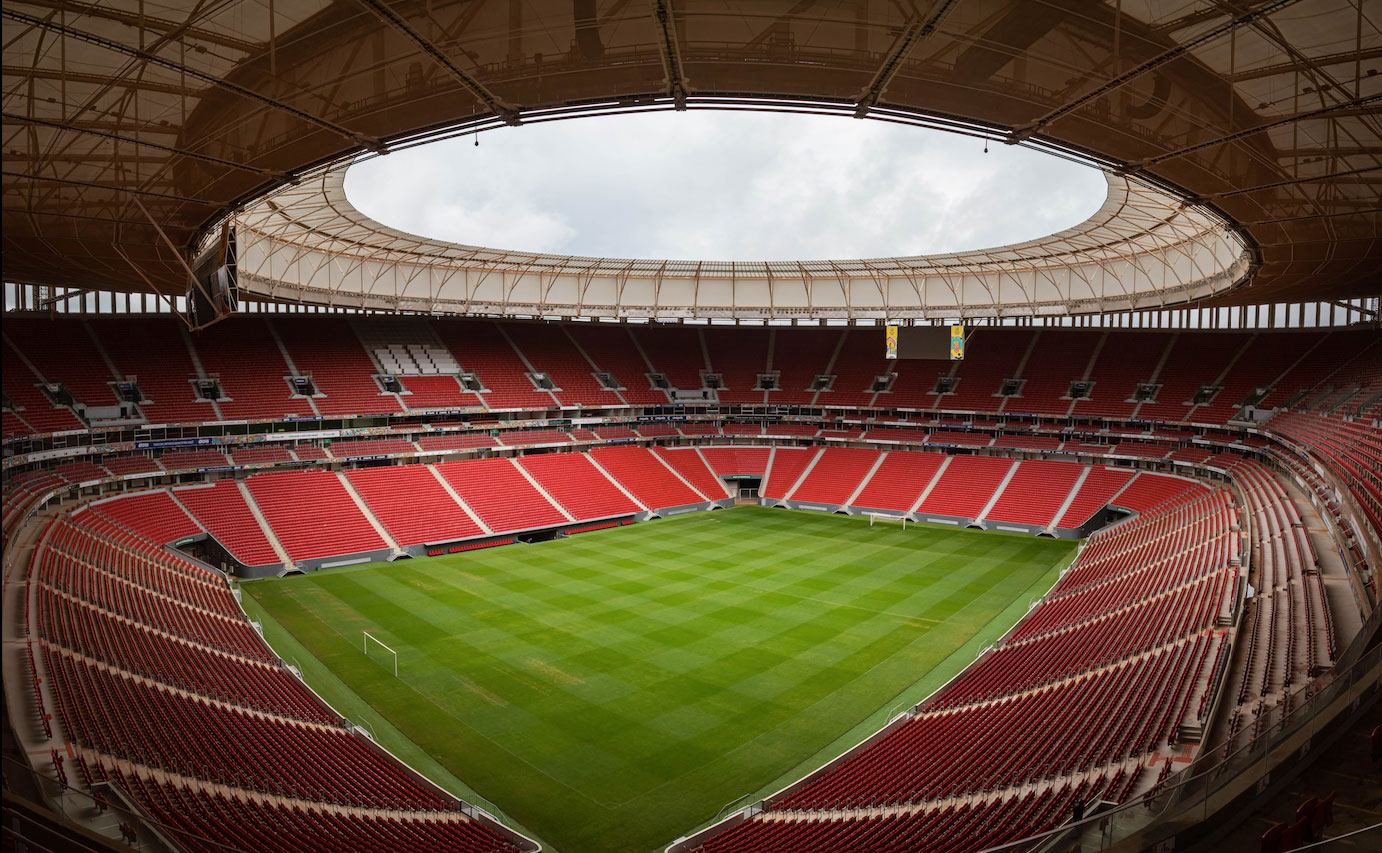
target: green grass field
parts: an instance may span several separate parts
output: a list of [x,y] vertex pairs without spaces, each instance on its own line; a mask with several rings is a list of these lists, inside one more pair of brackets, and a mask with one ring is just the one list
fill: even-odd
[[[455,792],[475,790],[560,853],[647,853],[715,816],[729,800],[768,792],[831,758],[905,702],[916,702],[972,660],[977,649],[1006,631],[1074,556],[1074,542],[928,526],[869,525],[864,518],[740,506],[551,541],[246,583],[251,615],[266,615],[266,636],[283,655],[299,662],[309,683],[351,718],[371,720],[381,742]],[[362,630],[368,630],[398,651],[399,678],[387,657],[361,653]]]

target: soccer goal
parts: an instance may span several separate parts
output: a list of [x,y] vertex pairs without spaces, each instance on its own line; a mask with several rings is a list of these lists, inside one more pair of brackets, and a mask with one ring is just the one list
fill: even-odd
[[393,663],[393,671],[396,678],[398,675],[398,666],[397,653],[389,646],[378,639],[367,631],[362,631],[363,637],[363,646],[366,657],[370,655],[370,647],[371,641],[378,646],[387,651],[392,655]]
[[900,522],[904,532],[907,525],[907,517],[883,513],[872,513],[868,513],[870,520],[870,528],[877,523],[896,523]]

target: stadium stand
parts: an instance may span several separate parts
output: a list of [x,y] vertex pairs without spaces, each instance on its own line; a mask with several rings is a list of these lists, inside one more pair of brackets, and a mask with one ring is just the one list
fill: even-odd
[[918,513],[924,515],[929,513],[977,518],[1014,466],[1014,460],[1003,457],[971,456],[955,456],[931,488],[930,492],[918,508]]
[[232,448],[231,453],[232,460],[236,465],[289,463],[297,461],[290,449],[285,446],[276,446],[253,445]]
[[[6,320],[4,334],[10,346],[26,365],[32,365],[43,382],[61,384],[76,403],[85,406],[104,407],[115,406],[120,402],[111,384],[117,378],[112,372],[108,362],[97,348],[86,323],[77,319],[58,318],[44,321]],[[63,347],[51,347],[52,340],[62,340]],[[10,372],[7,358],[6,375]]]
[[572,442],[572,436],[567,432],[556,430],[515,430],[497,433],[496,438],[500,444],[508,446],[527,446],[549,444],[568,444]]
[[909,512],[931,483],[936,473],[947,458],[940,454],[919,452],[889,451],[853,502],[856,506],[902,513]]
[[656,447],[652,451],[709,500],[719,500],[730,496],[725,485],[708,465],[708,461],[697,448],[676,448]]
[[436,320],[433,324],[439,336],[465,371],[473,372],[486,390],[479,395],[487,408],[494,410],[555,408],[558,403],[551,394],[537,390],[528,375],[529,369],[498,325],[486,322],[460,322]]
[[433,435],[423,436],[415,443],[424,451],[462,450],[476,448],[493,447],[497,444],[493,437],[481,432],[472,433]]
[[773,448],[727,447],[711,446],[701,448],[702,453],[712,469],[719,476],[738,475],[764,475],[767,471]]
[[663,391],[652,387],[648,380],[649,366],[638,349],[633,346],[629,330],[623,327],[603,327],[588,325],[561,326],[575,344],[592,359],[601,371],[608,372],[623,388],[619,395],[631,405],[666,404],[669,396]]
[[172,318],[88,320],[92,336],[104,352],[119,369],[123,378],[135,378],[144,398],[137,403],[150,423],[194,423],[221,419],[210,401],[199,399],[191,380],[199,377],[191,359],[188,344],[179,331],[177,319]]
[[707,328],[701,331],[709,370],[720,374],[724,387],[718,391],[718,400],[725,404],[762,404],[771,399],[776,403],[779,392],[769,392],[758,388],[759,375],[769,372],[769,355],[772,332],[766,329]]
[[612,481],[598,470],[584,454],[564,453],[549,453],[524,456],[515,462],[523,469],[573,518],[581,521],[639,512],[641,508]]
[[3,373],[3,390],[5,396],[15,408],[5,410],[4,437],[8,437],[85,429],[85,425],[68,406],[55,406],[39,389],[40,379],[31,372],[27,363],[16,354],[5,357],[6,368]]
[[436,468],[471,510],[496,534],[558,525],[568,521],[567,517],[525,477],[514,461],[508,457],[474,460],[441,462]]
[[243,564],[250,566],[271,564],[281,562],[264,532],[252,514],[240,489],[234,481],[221,480],[209,485],[175,489],[173,495],[221,545]]
[[306,399],[291,397],[292,391],[285,378],[291,375],[278,344],[264,318],[242,316],[232,318],[192,334],[193,345],[207,374],[218,379],[223,397],[215,404],[225,419],[279,419],[291,416],[309,416],[315,413]]
[[[367,519],[335,473],[315,470],[254,474],[245,481],[249,491],[292,560],[332,556],[383,549],[387,545]],[[311,514],[300,511],[305,504],[313,507]]]
[[668,465],[664,465],[650,449],[636,445],[594,449],[589,457],[646,506],[654,510],[704,502],[712,496],[699,493]]
[[309,317],[288,323],[277,319],[271,321],[299,376],[310,376],[318,394],[311,399],[311,403],[323,416],[398,413],[403,410],[397,396],[384,393],[374,377],[378,371],[347,320],[333,317]]
[[229,457],[223,452],[214,450],[193,450],[189,451],[175,451],[165,453],[158,458],[159,462],[167,471],[224,468],[231,467],[233,463]]
[[1117,496],[1136,474],[1122,469],[1112,469],[1102,465],[1093,465],[1065,511],[1056,522],[1057,527],[1074,529],[1084,525],[1101,509]]
[[617,391],[607,389],[594,377],[594,369],[583,354],[559,328],[545,325],[512,324],[504,326],[508,336],[536,370],[545,373],[559,390],[554,393],[563,406],[589,405],[619,406],[627,404]]
[[405,392],[398,398],[408,410],[436,410],[469,407],[483,408],[483,403],[477,394],[464,389],[456,377],[452,375],[434,375],[426,376],[419,375],[405,377],[401,382]]
[[98,481],[111,477],[110,472],[102,467],[86,461],[81,460],[63,463],[54,467],[53,472],[70,483],[78,484],[84,482]]
[[481,535],[483,531],[464,509],[456,502],[425,465],[398,465],[356,469],[346,472],[346,476],[378,519],[400,545],[411,545],[455,539],[463,539]]
[[92,506],[93,511],[156,543],[162,544],[201,533],[202,529],[166,491],[153,491],[133,494],[118,500],[106,501]]
[[[828,447],[599,447],[589,455],[560,453],[348,470],[256,474],[245,480],[254,508],[233,480],[106,500],[52,525],[35,557],[36,670],[60,672],[57,714],[73,721],[78,753],[92,766],[226,797],[284,797],[334,815],[354,809],[363,792],[336,777],[361,760],[351,750],[310,793],[279,776],[212,778],[166,738],[135,745],[136,730],[108,729],[115,707],[147,707],[182,725],[211,726],[277,750],[327,748],[297,729],[344,731],[253,639],[240,636],[241,616],[222,588],[154,545],[207,532],[246,566],[280,564],[275,539],[293,560],[315,560],[388,546],[345,487],[347,480],[380,525],[402,546],[451,541],[455,549],[507,544],[516,530],[597,528],[646,508],[659,509],[729,495],[721,475],[763,476],[765,497],[870,510],[1065,528],[1081,527],[1110,504],[1137,514],[1095,534],[1049,595],[993,648],[889,735],[770,803],[766,811],[706,843],[704,849],[737,849],[741,838],[837,838],[843,849],[858,849],[855,823],[884,826],[905,846],[914,826],[954,826],[964,808],[1037,818],[1059,803],[1094,792],[1116,802],[1162,781],[1177,733],[1208,726],[1208,683],[1224,676],[1230,742],[1258,734],[1271,709],[1337,659],[1341,634],[1313,544],[1277,475],[1242,451],[1275,452],[1280,440],[1304,455],[1283,458],[1335,520],[1344,518],[1323,473],[1332,474],[1374,524],[1379,516],[1380,430],[1359,412],[1375,408],[1382,372],[1355,353],[1334,353],[1323,366],[1301,367],[1336,334],[1267,333],[1190,335],[990,330],[999,351],[986,361],[883,364],[868,335],[815,331],[814,344],[790,329],[765,330],[741,353],[713,330],[677,330],[697,347],[686,353],[661,338],[665,329],[571,329],[551,347],[522,324],[488,324],[494,348],[477,362],[486,373],[532,385],[521,357],[561,360],[561,370],[533,362],[554,381],[561,404],[605,405],[610,396],[591,375],[606,357],[643,383],[649,369],[685,377],[705,370],[743,379],[774,371],[783,390],[751,393],[770,402],[874,398],[840,383],[871,384],[878,372],[897,371],[894,390],[923,406],[971,404],[978,415],[895,413],[886,423],[819,423],[767,417],[725,427],[723,441],[834,440]],[[330,453],[307,444],[171,450],[158,457],[96,454],[7,478],[5,529],[12,529],[43,491],[114,474],[335,460],[423,451],[462,453],[536,441],[657,441],[721,435],[718,421],[509,430],[497,441],[482,431],[336,441]],[[246,418],[282,405],[273,390],[291,368],[274,366],[269,378],[199,351],[232,351],[198,334],[191,350],[225,389],[245,387]],[[1249,522],[1240,534],[1230,492],[1186,478],[1029,456],[1070,454],[1128,456],[1162,469],[1177,461],[1229,471]],[[352,352],[322,379],[356,401],[381,399],[367,352],[348,324],[340,324],[326,349]],[[1237,416],[1243,400],[1262,392],[1292,406],[1265,423],[1269,439],[1229,430],[1175,426],[1179,420],[1220,425]],[[1248,548],[1257,595],[1241,617],[1241,651],[1229,660],[1225,630],[1232,621],[1233,560]],[[1123,412],[1166,424],[1032,426],[1009,416],[1029,406],[1046,414]],[[315,325],[274,318],[291,354],[306,347]],[[926,446],[1021,452],[1023,459],[917,451]],[[1119,366],[1108,349],[1113,342],[1144,353],[1141,367]],[[936,376],[953,371],[964,394],[931,395]],[[1029,355],[1044,342],[1063,347],[1064,358],[1038,366]],[[1147,380],[1162,386],[1155,404],[1125,400]],[[947,752],[957,733],[983,747],[984,757]],[[391,809],[410,801],[387,784],[371,788]],[[1068,381],[1092,380],[1090,400],[1068,400]],[[837,391],[804,393],[821,372],[834,374]],[[547,408],[552,395],[518,386],[511,393]],[[465,820],[439,801],[415,806],[463,824]],[[1025,380],[1019,397],[992,396],[1010,377]],[[1207,405],[1189,402],[1207,384],[1223,387]],[[1092,707],[1102,723],[1091,731],[1075,724]],[[79,328],[116,360],[122,349]],[[666,354],[667,363],[638,364],[645,352]],[[178,332],[151,324],[172,349]],[[304,522],[301,504],[326,509]],[[619,350],[620,337],[647,349]],[[256,321],[271,346],[275,329]]]
[[331,442],[329,449],[332,456],[338,459],[347,459],[355,457],[402,454],[410,454],[418,452],[418,448],[413,442],[403,439],[377,439],[373,440],[339,440]]
[[827,447],[822,450],[816,463],[790,496],[793,500],[812,503],[844,504],[879,460],[879,452],[873,449],[861,448]]
[[163,467],[147,456],[101,456],[101,467],[109,471],[117,477],[123,477],[129,474],[141,474],[162,473]]
[[[656,330],[629,326],[627,332],[637,348],[648,361],[651,371],[663,374],[672,388],[680,390],[696,390],[702,387],[701,371],[706,369],[707,360],[699,329],[670,327]],[[668,402],[664,394],[661,402]]]
[[1055,514],[1065,502],[1085,470],[1084,466],[1074,463],[1049,460],[1025,460],[1018,463],[1015,472],[999,498],[984,515],[987,520],[1023,523],[1046,527],[1052,525]]
[[778,447],[774,449],[769,461],[760,490],[762,496],[768,498],[786,498],[802,474],[821,451],[814,448]]

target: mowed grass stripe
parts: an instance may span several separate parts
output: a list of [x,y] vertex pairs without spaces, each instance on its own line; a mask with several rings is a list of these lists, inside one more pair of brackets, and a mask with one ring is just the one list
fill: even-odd
[[[715,814],[726,801],[777,780],[898,697],[1008,608],[1073,555],[1074,543],[1032,537],[923,527],[869,526],[866,520],[752,507],[685,516],[542,543],[251,583],[247,588],[299,642],[428,754],[563,853],[651,850]],[[398,650],[400,675],[360,651],[360,630],[369,630]]]

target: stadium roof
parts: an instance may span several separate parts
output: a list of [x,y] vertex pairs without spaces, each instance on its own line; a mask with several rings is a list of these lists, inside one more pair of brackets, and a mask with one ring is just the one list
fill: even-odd
[[[1382,252],[1382,26],[1360,0],[1247,2],[814,0],[377,0],[161,3],[154,0],[15,0],[4,5],[4,278],[14,282],[181,293],[187,278],[180,259],[229,216],[241,225],[247,288],[287,298],[405,307],[406,284],[440,259],[429,296],[440,310],[571,314],[585,300],[654,314],[769,314],[763,305],[822,315],[953,305],[926,301],[925,273],[959,256],[843,262],[817,275],[802,264],[719,270],[700,264],[636,270],[627,262],[490,252],[407,238],[339,205],[339,169],[363,152],[381,152],[460,132],[601,112],[703,107],[811,110],[921,124],[1077,154],[1111,168],[1110,197],[1136,201],[1115,218],[1107,205],[1085,227],[991,255],[993,281],[959,286],[958,306],[989,308],[1102,310],[1197,301],[1219,304],[1340,299],[1377,294]],[[1100,227],[1124,242],[1118,253],[1061,265],[1060,252],[1088,254]],[[286,252],[302,255],[291,275],[266,260]],[[1133,282],[1134,299],[1091,281]],[[335,257],[306,272],[313,251]],[[291,243],[271,253],[269,236]]]

